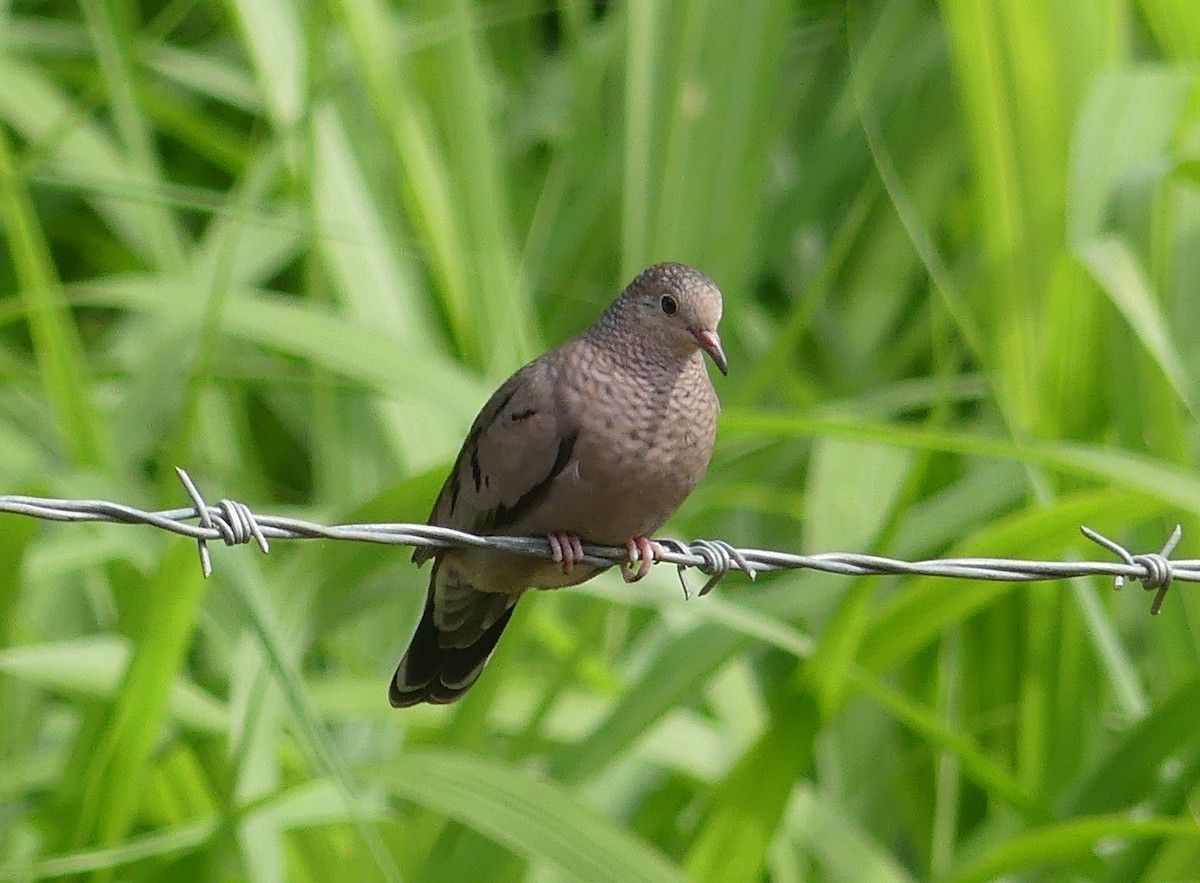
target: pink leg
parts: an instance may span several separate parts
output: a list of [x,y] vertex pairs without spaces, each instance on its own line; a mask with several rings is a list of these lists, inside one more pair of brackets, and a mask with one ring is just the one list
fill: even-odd
[[[660,544],[640,535],[627,541],[626,546],[629,556],[628,562],[623,562],[620,566],[623,579],[628,583],[639,581],[646,576],[650,569],[651,564],[660,560],[664,550]],[[638,566],[635,572],[631,566],[638,561]]]
[[551,551],[552,560],[560,565],[564,574],[570,574],[575,566],[583,557],[582,545],[579,537],[573,534],[554,532],[550,532],[547,536]]

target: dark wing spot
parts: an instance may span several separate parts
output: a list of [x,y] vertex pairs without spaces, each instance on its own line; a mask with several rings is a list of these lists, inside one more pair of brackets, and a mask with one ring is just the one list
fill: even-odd
[[515,395],[517,388],[515,388],[511,391],[499,403],[495,412],[497,415],[501,413],[510,402]]
[[573,432],[561,438],[554,462],[546,475],[519,498],[511,507],[500,504],[494,509],[482,514],[475,527],[475,532],[482,532],[498,529],[504,529],[517,521],[539,502],[545,496],[554,480],[566,467],[572,455],[578,432]]
[[[453,467],[435,503],[428,522],[434,525],[444,525],[452,516],[458,501],[465,462],[469,457],[476,491],[480,490],[483,477],[478,459],[477,442],[481,435],[490,427],[520,389],[518,382],[494,407],[486,407],[477,417],[460,450]],[[413,554],[413,561],[419,565],[435,555],[435,550],[425,547],[418,547]]]
[[528,419],[537,413],[536,409],[531,408],[521,412],[515,412],[511,415],[511,419],[515,422],[520,422]]
[[481,413],[473,430],[464,446],[463,454],[470,447],[470,462],[472,478],[476,491],[479,492],[487,483],[480,466],[476,440],[493,425],[501,416],[508,405],[522,386],[517,384],[505,396],[498,401],[494,408],[490,408]]

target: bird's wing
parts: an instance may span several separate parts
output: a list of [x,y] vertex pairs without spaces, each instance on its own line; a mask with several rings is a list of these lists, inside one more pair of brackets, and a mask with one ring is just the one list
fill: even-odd
[[[428,523],[481,534],[505,532],[539,504],[555,479],[571,460],[577,432],[562,409],[556,393],[560,351],[554,351],[519,370],[494,393],[474,422],[455,463],[433,507]],[[412,559],[419,564],[436,554],[433,549],[417,549]]]

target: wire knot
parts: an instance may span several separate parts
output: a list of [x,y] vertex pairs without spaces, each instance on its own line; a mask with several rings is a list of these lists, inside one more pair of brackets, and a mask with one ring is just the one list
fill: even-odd
[[[1168,557],[1174,550],[1182,535],[1182,526],[1177,524],[1165,544],[1161,552],[1132,555],[1123,547],[1111,540],[1086,527],[1081,528],[1084,535],[1121,558],[1126,564],[1141,568],[1143,575],[1132,577],[1142,584],[1144,590],[1157,592],[1150,610],[1151,615],[1158,615],[1174,577],[1172,565]],[[1114,590],[1122,590],[1126,577],[1119,574],[1114,577]]]
[[1151,614],[1155,616],[1159,613],[1167,592],[1171,585],[1173,577],[1173,573],[1171,564],[1164,554],[1150,553],[1132,557],[1136,564],[1142,565],[1147,573],[1139,579],[1145,591],[1156,591],[1156,595],[1151,607]]
[[694,564],[677,564],[676,567],[685,598],[690,600],[693,595],[684,575],[687,568],[693,566],[710,577],[697,594],[702,597],[710,592],[731,569],[738,569],[744,572],[754,581],[757,572],[739,550],[726,541],[720,540],[696,540],[688,544],[676,539],[663,539],[661,543],[668,546],[677,553],[700,558],[701,562]]
[[1156,553],[1148,553],[1140,555],[1133,556],[1133,562],[1145,567],[1146,575],[1138,579],[1145,590],[1157,590],[1170,587],[1173,575],[1170,561],[1163,555]]
[[[248,543],[262,537],[261,531],[249,507],[237,501],[222,499],[215,507],[207,510],[211,526],[219,532],[224,543],[229,546]],[[264,544],[266,540],[262,538],[259,545]]]
[[[264,553],[269,552],[269,544],[252,511],[245,504],[227,499],[222,499],[215,508],[207,506],[190,477],[182,468],[176,467],[176,473],[192,501],[201,526],[215,531],[227,546],[249,543],[253,539]],[[212,573],[211,558],[205,537],[198,537],[196,541],[203,575],[206,579]]]

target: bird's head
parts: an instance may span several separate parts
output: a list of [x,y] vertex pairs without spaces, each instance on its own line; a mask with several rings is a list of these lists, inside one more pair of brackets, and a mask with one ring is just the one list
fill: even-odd
[[686,355],[699,349],[708,354],[723,374],[728,374],[728,364],[717,329],[722,316],[722,295],[714,282],[698,271],[681,263],[660,263],[646,269],[635,278],[621,295],[626,314],[636,321],[642,334],[647,336],[656,348],[661,347],[668,351]]

